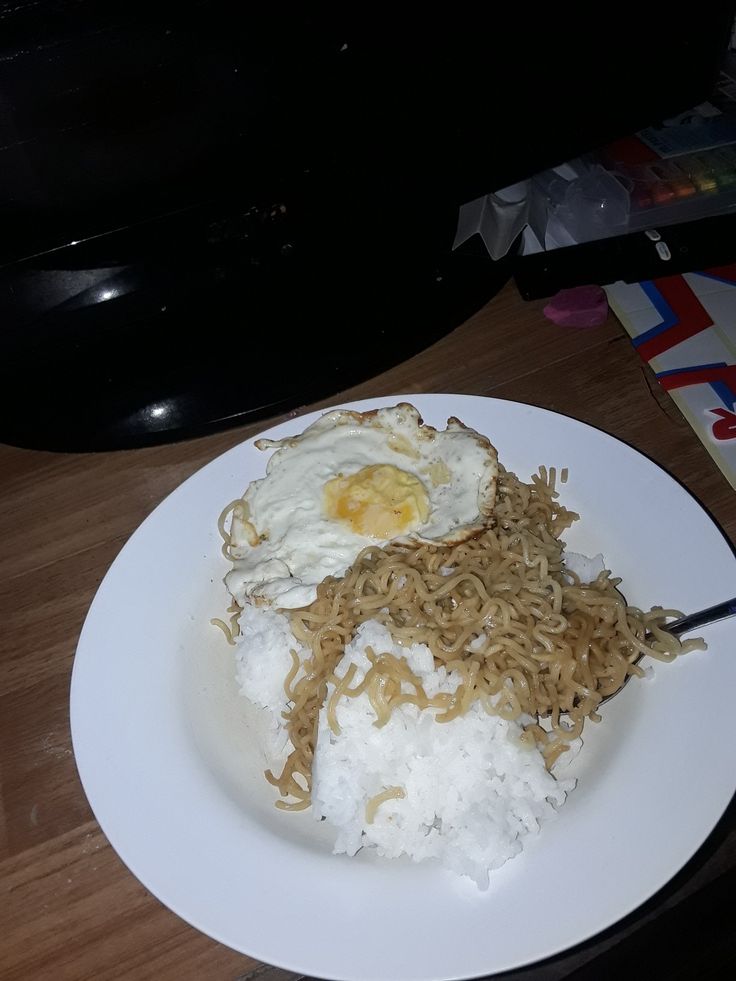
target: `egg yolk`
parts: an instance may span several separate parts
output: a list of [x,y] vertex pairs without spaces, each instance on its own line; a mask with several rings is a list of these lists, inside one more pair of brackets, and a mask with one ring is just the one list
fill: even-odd
[[426,522],[430,512],[429,499],[423,483],[415,476],[392,465],[374,465],[363,468],[349,477],[337,476],[324,485],[325,510],[330,517],[347,523],[355,534],[378,539],[390,539],[401,535]]

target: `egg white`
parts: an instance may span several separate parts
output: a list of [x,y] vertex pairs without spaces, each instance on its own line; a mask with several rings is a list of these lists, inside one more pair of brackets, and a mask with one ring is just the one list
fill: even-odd
[[276,450],[268,461],[265,478],[252,482],[243,496],[243,503],[234,513],[230,530],[233,567],[225,579],[229,590],[239,605],[254,601],[292,610],[309,604],[316,598],[316,586],[327,576],[342,576],[364,546],[386,541],[355,533],[348,523],[329,517],[325,508],[324,485],[337,476],[348,477],[367,467],[385,464],[407,472],[422,482],[429,501],[428,519],[409,528],[403,538],[450,544],[461,542],[488,526],[494,507],[498,469],[497,454],[489,440],[452,418],[443,432],[424,425],[416,408],[406,403],[366,413],[338,410],[325,414],[300,435],[279,441],[261,440],[256,443],[259,448]]

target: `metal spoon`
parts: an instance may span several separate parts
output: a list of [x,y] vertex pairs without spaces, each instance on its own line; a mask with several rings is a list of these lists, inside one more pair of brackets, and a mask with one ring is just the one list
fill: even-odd
[[682,634],[729,617],[736,615],[736,597],[705,609],[688,615],[687,615],[666,625],[665,629],[678,637]]
[[[721,603],[685,616],[671,622],[662,628],[677,637],[723,619],[736,615],[736,597],[735,597]],[[617,695],[634,675],[628,674],[620,688],[616,691],[602,698],[597,708]],[[642,652],[633,663],[638,663],[645,656]]]

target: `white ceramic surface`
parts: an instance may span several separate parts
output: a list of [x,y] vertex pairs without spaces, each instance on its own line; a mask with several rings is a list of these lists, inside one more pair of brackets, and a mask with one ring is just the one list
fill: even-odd
[[[259,716],[235,690],[231,650],[208,621],[228,605],[221,580],[227,569],[215,523],[221,508],[264,471],[265,457],[248,441],[209,463],[162,502],[126,544],[99,588],[86,620],[76,653],[71,692],[72,735],[78,769],[93,810],[112,846],[147,889],[193,926],[236,949],[275,965],[339,981],[453,979],[484,975],[529,963],[573,946],[615,922],[651,896],[677,872],[709,834],[733,794],[736,750],[732,734],[732,693],[736,689],[735,624],[727,621],[706,629],[711,651],[656,666],[654,679],[631,684],[604,708],[603,723],[586,727],[584,748],[572,769],[580,782],[559,815],[518,857],[493,875],[487,893],[435,866],[386,861],[361,851],[354,859],[330,854],[330,834],[306,813],[284,814],[273,809],[273,793],[262,777],[263,760],[258,741]],[[566,537],[572,550],[604,554],[631,602],[643,607],[658,603],[692,612],[736,593],[736,564],[730,546],[697,501],[666,473],[632,448],[573,419],[518,403],[460,395],[411,395],[353,403],[360,410],[411,400],[430,424],[442,426],[451,414],[491,437],[504,464],[526,480],[540,463],[570,468],[562,500],[582,517]],[[273,439],[301,431],[317,414],[289,421],[267,433]]]

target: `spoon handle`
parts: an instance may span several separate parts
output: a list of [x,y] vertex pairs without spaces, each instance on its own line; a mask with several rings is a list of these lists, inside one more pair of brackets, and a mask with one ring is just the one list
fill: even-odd
[[698,629],[705,625],[736,615],[736,597],[711,607],[686,616],[667,624],[666,629],[671,633],[677,636],[683,633]]

